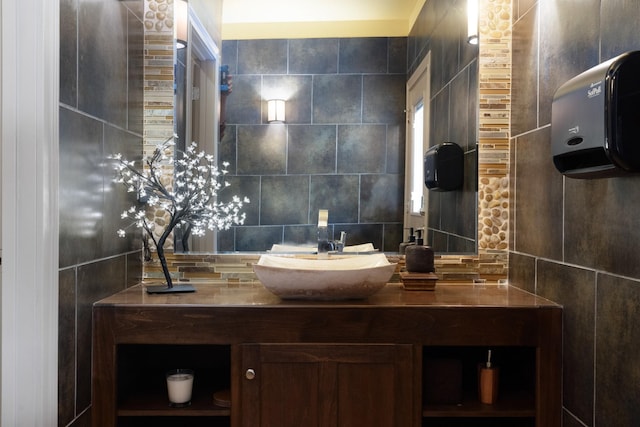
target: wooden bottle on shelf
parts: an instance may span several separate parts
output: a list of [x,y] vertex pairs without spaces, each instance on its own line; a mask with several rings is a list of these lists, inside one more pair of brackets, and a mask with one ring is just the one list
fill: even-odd
[[478,383],[479,385],[479,398],[481,403],[486,404],[493,404],[497,400],[499,376],[499,368],[491,366],[491,350],[488,350],[488,355],[487,362],[481,365],[479,371]]

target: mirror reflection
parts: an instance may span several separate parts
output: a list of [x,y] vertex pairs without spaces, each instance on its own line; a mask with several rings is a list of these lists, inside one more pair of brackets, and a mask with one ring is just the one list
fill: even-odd
[[[369,244],[378,251],[397,252],[400,244],[408,238],[408,227],[424,229],[425,242],[439,252],[476,253],[477,220],[478,48],[467,43],[466,1],[427,0],[407,37],[361,37],[222,40],[220,56],[213,55],[215,70],[225,64],[233,78],[233,89],[224,102],[224,130],[212,140],[194,130],[212,118],[211,112],[199,115],[186,88],[204,93],[197,71],[204,60],[190,50],[193,28],[186,49],[177,50],[176,87],[176,129],[183,141],[219,141],[210,147],[220,160],[230,162],[229,180],[234,192],[250,198],[245,225],[221,232],[207,241],[176,238],[176,252],[186,248],[193,251],[266,251],[277,245],[312,248],[317,246],[318,215],[321,210],[328,210],[327,229],[330,241],[339,241],[343,232],[346,237],[345,247]],[[412,202],[409,171],[420,169],[423,159],[409,151],[414,122],[407,125],[405,111],[412,107],[407,98],[407,83],[419,70],[428,53],[430,57],[428,86],[415,105],[423,105],[422,140],[416,154],[436,144],[453,141],[464,150],[464,184],[459,190],[443,192],[427,191],[423,184],[423,195]],[[285,121],[268,121],[268,100],[284,100]]]

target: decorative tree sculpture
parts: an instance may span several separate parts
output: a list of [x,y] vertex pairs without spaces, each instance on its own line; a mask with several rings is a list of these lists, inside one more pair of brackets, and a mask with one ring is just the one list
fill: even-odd
[[[219,192],[230,184],[223,180],[228,163],[224,163],[222,169],[218,168],[212,155],[196,151],[196,143],[190,144],[184,152],[176,150],[173,136],[156,148],[152,155],[142,160],[144,164],[137,167],[135,161],[127,161],[120,153],[110,157],[116,161],[117,181],[125,186],[128,192],[135,192],[142,207],[133,206],[122,213],[121,218],[132,220],[126,228],[134,226],[143,229],[154,243],[166,282],[165,286],[147,286],[148,293],[191,292],[195,290],[191,285],[173,285],[164,252],[164,246],[167,239],[175,228],[182,227],[189,230],[192,235],[203,236],[206,230],[225,230],[236,224],[244,224],[245,214],[241,212],[244,203],[250,203],[247,198],[242,199],[234,195],[229,202],[218,201]],[[151,219],[147,207],[152,211],[159,208],[168,213],[169,219],[163,229],[153,233],[159,226]],[[173,174],[164,174],[162,168],[173,164]],[[125,229],[116,231],[121,238],[126,235]],[[172,153],[176,154],[177,160],[173,160]]]

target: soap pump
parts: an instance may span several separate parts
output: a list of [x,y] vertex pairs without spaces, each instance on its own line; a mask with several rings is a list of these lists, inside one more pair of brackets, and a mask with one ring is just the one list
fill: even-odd
[[479,377],[478,381],[479,387],[479,398],[482,404],[492,404],[496,401],[498,392],[499,373],[499,369],[493,366],[491,360],[491,350],[488,350],[487,361],[480,366],[479,373]]
[[432,248],[424,245],[424,240],[422,236],[423,229],[416,230],[417,235],[415,244],[407,246],[405,250],[406,266],[406,270],[411,273],[432,273],[435,271],[434,260],[434,253]]
[[411,245],[415,245],[416,243],[416,239],[414,233],[414,228],[410,226],[409,231],[410,229],[409,234],[408,241],[400,243],[399,247],[399,251],[400,255],[404,255],[406,250],[406,247]]

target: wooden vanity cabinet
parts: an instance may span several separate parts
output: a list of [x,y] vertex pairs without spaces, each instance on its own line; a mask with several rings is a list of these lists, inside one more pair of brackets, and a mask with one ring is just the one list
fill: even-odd
[[[258,284],[234,289],[201,284],[193,295],[148,296],[139,285],[95,303],[93,310],[93,370],[92,421],[94,427],[125,426],[294,427],[347,427],[364,425],[374,427],[561,427],[561,348],[562,310],[557,304],[514,288],[478,290],[466,285],[439,285],[434,292],[408,292],[393,283],[366,300],[326,302],[281,301]],[[175,368],[195,368],[193,406],[179,409],[168,407],[163,372]],[[477,393],[477,367],[491,348],[501,372],[499,398],[494,405],[480,404]],[[230,390],[231,408],[214,405],[213,394],[224,389]],[[455,380],[460,388],[450,387]]]
[[415,425],[413,406],[413,345],[373,344],[247,344],[239,346],[238,358],[241,362],[238,405],[233,408],[234,425],[245,427],[275,426],[284,427],[342,427],[357,426],[380,427],[408,426]]

